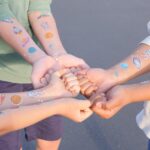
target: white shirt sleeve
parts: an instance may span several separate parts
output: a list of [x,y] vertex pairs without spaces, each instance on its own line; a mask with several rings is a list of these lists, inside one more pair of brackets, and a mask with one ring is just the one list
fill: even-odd
[[[150,36],[147,37],[142,41],[140,43],[149,45],[150,47]],[[147,24],[147,30],[150,35],[150,20]]]
[[143,131],[147,137],[148,138],[150,139],[150,101],[146,102],[144,104],[144,108],[136,117],[136,121],[138,126],[142,131],[143,129]]

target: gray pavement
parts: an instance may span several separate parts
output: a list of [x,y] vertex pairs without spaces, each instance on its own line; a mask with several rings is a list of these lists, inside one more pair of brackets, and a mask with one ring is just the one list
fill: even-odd
[[[119,61],[126,56],[130,54],[139,42],[148,35],[146,29],[146,24],[150,19],[150,0],[124,0],[67,0],[54,0],[52,6],[54,15],[57,21],[58,26],[63,43],[68,52],[72,53],[83,58],[93,67],[100,67],[107,68],[111,66]],[[59,150],[147,150],[147,140],[143,132],[139,130],[135,122],[135,117],[142,107],[142,104],[133,104],[123,109],[119,114],[112,119],[108,120],[103,120],[95,115],[88,120],[81,124],[77,124],[65,119],[65,132],[63,140]],[[24,143],[25,150],[34,150],[34,143]],[[137,82],[149,78],[149,75],[137,79],[131,82]]]

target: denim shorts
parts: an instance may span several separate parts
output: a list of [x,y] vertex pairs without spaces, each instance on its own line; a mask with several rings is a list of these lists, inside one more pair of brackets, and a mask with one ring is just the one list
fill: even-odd
[[[63,123],[62,118],[63,117],[55,115],[57,116],[53,116],[41,121],[34,125],[25,128],[25,136],[27,141],[35,140],[38,139],[42,139],[48,141],[53,141],[57,140],[61,138],[63,133]],[[22,130],[20,130],[10,133],[9,133],[3,136],[0,136],[0,150],[19,150],[22,144],[22,139],[21,134],[22,136]],[[2,81],[0,81],[0,93],[17,92],[28,91],[33,89],[33,86],[30,84],[19,84]],[[17,117],[16,120],[17,122]]]

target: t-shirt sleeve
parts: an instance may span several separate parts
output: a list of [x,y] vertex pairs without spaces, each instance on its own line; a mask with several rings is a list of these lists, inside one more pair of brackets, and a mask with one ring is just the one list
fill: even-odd
[[8,19],[11,18],[15,18],[9,7],[8,2],[8,0],[0,0],[0,20]]
[[[148,37],[147,37],[142,41],[139,43],[145,44],[150,46],[150,35]],[[150,22],[148,22],[147,26],[147,30],[149,34],[150,34]]]
[[52,0],[30,0],[30,2],[28,12],[29,13],[36,11],[38,11],[42,13],[51,13],[51,9],[50,6],[52,2]]

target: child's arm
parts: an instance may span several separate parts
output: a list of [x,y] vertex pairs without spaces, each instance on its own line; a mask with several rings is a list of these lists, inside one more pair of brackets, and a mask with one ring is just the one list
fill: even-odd
[[112,67],[108,70],[108,73],[113,77],[115,84],[123,83],[140,75],[150,70],[150,45],[144,44],[140,44],[137,48],[132,54],[122,61],[116,65]]
[[71,98],[64,98],[66,99],[61,99],[44,103],[37,105],[27,106],[16,109],[13,109],[5,111],[0,113],[0,121],[1,119],[0,128],[0,135],[6,134],[6,133],[18,130],[25,127],[29,126],[38,122],[50,116],[55,115],[61,115],[70,119],[76,122],[81,122],[88,118],[90,115],[91,117],[92,112],[89,107],[90,107],[91,103],[87,100],[78,100]]
[[45,56],[46,56],[45,52],[40,49],[34,42],[30,36],[18,21],[14,18],[5,17],[7,18],[0,19],[0,37],[3,39],[12,47],[26,60],[30,63],[32,64],[34,63],[38,60]]
[[51,56],[58,56],[67,53],[62,44],[60,39],[56,25],[55,19],[54,18],[51,12],[50,5],[51,5],[51,1],[47,0],[30,0],[30,4],[28,16],[29,16],[29,20],[34,31],[34,32],[38,38],[40,42],[44,48],[45,51]]
[[32,74],[32,81],[35,87],[42,87],[40,80],[49,69],[55,68],[56,61],[51,57],[49,56],[36,45],[30,36],[22,26],[15,18],[13,15],[13,14],[9,8],[7,1],[2,1],[4,2],[0,2],[0,37],[3,39],[21,55],[27,62],[31,63],[33,67]]
[[[122,61],[116,65],[106,70],[102,69],[90,69],[86,71],[79,72],[80,75],[88,79],[86,80],[89,81],[95,84],[99,87],[99,91],[104,92],[111,88],[112,87],[121,83],[123,83],[140,75],[149,71],[150,69],[150,46],[146,44],[140,44],[136,50],[132,54]],[[90,87],[85,87],[87,88],[84,88],[84,93],[82,94],[87,95],[88,95],[88,92],[87,92]],[[81,85],[84,87],[84,85],[85,84]]]
[[106,99],[108,100],[101,100],[100,93],[98,92],[92,96],[93,101],[95,100],[97,101],[93,107],[92,109],[99,115],[104,118],[110,118],[113,116],[120,110],[125,106],[131,103],[146,101],[149,101],[150,97],[150,91],[149,93],[150,86],[150,82],[145,82],[143,83],[127,85],[122,85],[116,86],[109,90],[106,94]]
[[[47,54],[53,57],[57,58],[58,62],[59,62],[60,66],[65,67],[75,67],[82,66],[85,68],[89,67],[88,66],[83,59],[76,57],[72,55],[68,54],[63,46],[59,36],[55,20],[51,12],[50,7],[50,1],[48,0],[30,0],[30,5],[28,14],[30,23],[35,34],[44,48]],[[69,62],[71,63],[68,63]]]
[[[45,87],[37,90],[34,90],[25,92],[7,93],[1,93],[0,96],[0,111],[5,110],[11,108],[16,108],[22,106],[28,105],[45,102],[48,101],[63,97],[70,97],[78,95],[79,90],[77,89],[79,86],[76,78],[74,78],[73,74],[72,74],[69,72],[65,73],[67,72],[63,71],[59,78],[58,74],[61,74],[57,72],[51,76],[51,81],[48,86]],[[60,77],[63,78],[64,82],[60,79]]]

